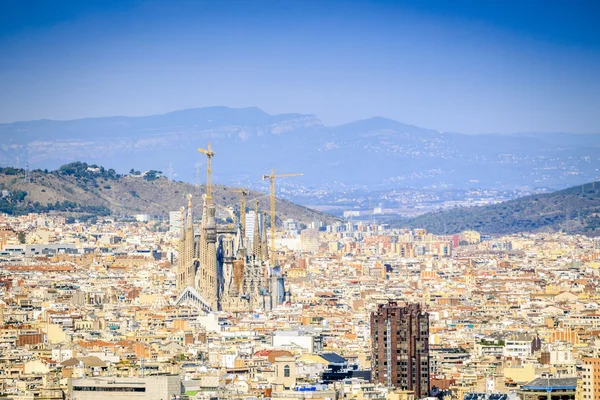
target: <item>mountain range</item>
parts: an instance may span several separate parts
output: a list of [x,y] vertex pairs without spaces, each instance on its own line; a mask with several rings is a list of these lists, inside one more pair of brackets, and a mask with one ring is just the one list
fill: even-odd
[[473,187],[509,189],[522,187],[559,189],[595,180],[599,174],[597,167],[600,156],[600,134],[539,133],[467,135],[426,129],[379,117],[371,118],[337,126],[325,126],[317,116],[306,114],[270,115],[257,108],[206,107],[172,112],[154,116],[89,118],[67,121],[41,120],[0,124],[0,165],[52,169],[77,160],[112,166],[120,173],[131,170],[162,170],[170,179],[191,182],[204,181],[205,158],[195,150],[210,142],[216,154],[213,160],[214,182],[223,184],[258,188],[263,185],[261,176],[275,168],[275,173],[302,172],[304,177],[280,181],[281,188],[291,185],[300,188],[341,190],[360,187],[370,190],[386,190],[401,187],[424,188],[464,188]]

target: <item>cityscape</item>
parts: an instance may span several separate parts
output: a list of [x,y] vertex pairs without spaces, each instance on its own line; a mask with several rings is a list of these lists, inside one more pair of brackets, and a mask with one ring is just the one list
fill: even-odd
[[[550,393],[560,399],[582,398],[597,389],[596,371],[600,356],[600,315],[597,287],[600,276],[600,239],[564,233],[522,233],[505,236],[483,235],[473,230],[439,236],[422,229],[394,229],[368,220],[324,222],[316,219],[301,229],[299,221],[286,219],[277,224],[274,196],[248,204],[246,189],[237,190],[238,206],[229,208],[230,219],[218,218],[213,198],[211,158],[218,157],[209,145],[198,150],[208,158],[202,199],[187,195],[187,202],[157,222],[148,213],[129,216],[100,216],[86,221],[54,214],[29,213],[19,216],[1,216],[0,284],[2,299],[0,310],[1,392],[10,398],[70,399],[121,398],[206,399],[219,398],[418,399],[432,397],[443,399],[508,398],[537,399]],[[299,174],[274,174],[266,175],[276,195],[276,181]],[[193,201],[202,202],[202,215],[193,214]]]
[[600,7],[591,1],[367,1],[0,0],[0,399],[21,400],[299,400],[599,400],[600,396],[600,83]]

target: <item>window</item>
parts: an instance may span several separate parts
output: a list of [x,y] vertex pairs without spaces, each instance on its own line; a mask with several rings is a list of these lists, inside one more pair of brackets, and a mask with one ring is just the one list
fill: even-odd
[[284,377],[290,377],[290,369],[289,365],[285,365],[284,368]]
[[146,387],[115,387],[93,386],[74,386],[73,389],[75,391],[97,391],[120,392],[146,392]]

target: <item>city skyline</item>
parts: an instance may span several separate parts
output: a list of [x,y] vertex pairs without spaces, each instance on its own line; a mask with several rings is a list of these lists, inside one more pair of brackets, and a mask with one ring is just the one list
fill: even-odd
[[586,0],[2,0],[0,8],[0,398],[16,400],[243,400],[600,400],[600,95],[600,1]]

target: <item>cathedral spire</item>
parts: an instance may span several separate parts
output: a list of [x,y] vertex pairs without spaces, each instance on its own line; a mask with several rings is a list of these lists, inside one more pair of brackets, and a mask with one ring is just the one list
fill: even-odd
[[243,229],[242,225],[239,223],[235,226],[237,227],[236,231],[235,250],[234,248],[236,257],[241,248],[245,248],[245,241]]
[[191,198],[192,200],[192,195],[188,193],[187,198],[188,202],[187,207],[187,215],[186,228],[188,229],[193,226],[192,211],[192,203]]
[[[261,256],[262,260],[266,260],[265,261],[269,259],[269,251],[267,239],[267,233],[266,226],[263,226],[263,228],[261,234]],[[263,211],[263,224],[266,224],[266,211]]]
[[185,253],[186,275],[186,286],[193,286],[195,278],[194,253],[195,248],[194,243],[195,240],[194,235],[193,223],[192,206],[192,195],[188,193],[187,198],[188,201],[187,210],[185,233]]
[[202,225],[204,226],[207,222],[207,198],[206,194],[203,194],[202,197],[203,201],[202,216]]
[[185,215],[186,217],[185,209],[184,207],[180,207],[180,240],[184,240],[185,236]]
[[260,223],[259,212],[259,200],[256,201],[255,214],[254,230],[253,237],[253,254],[256,260],[261,260],[262,257],[261,250]]
[[187,268],[185,254],[186,254],[185,247],[186,242],[185,237],[185,208],[181,206],[180,211],[180,233],[178,251],[178,257],[177,280],[177,287],[179,291],[183,291],[187,285]]

